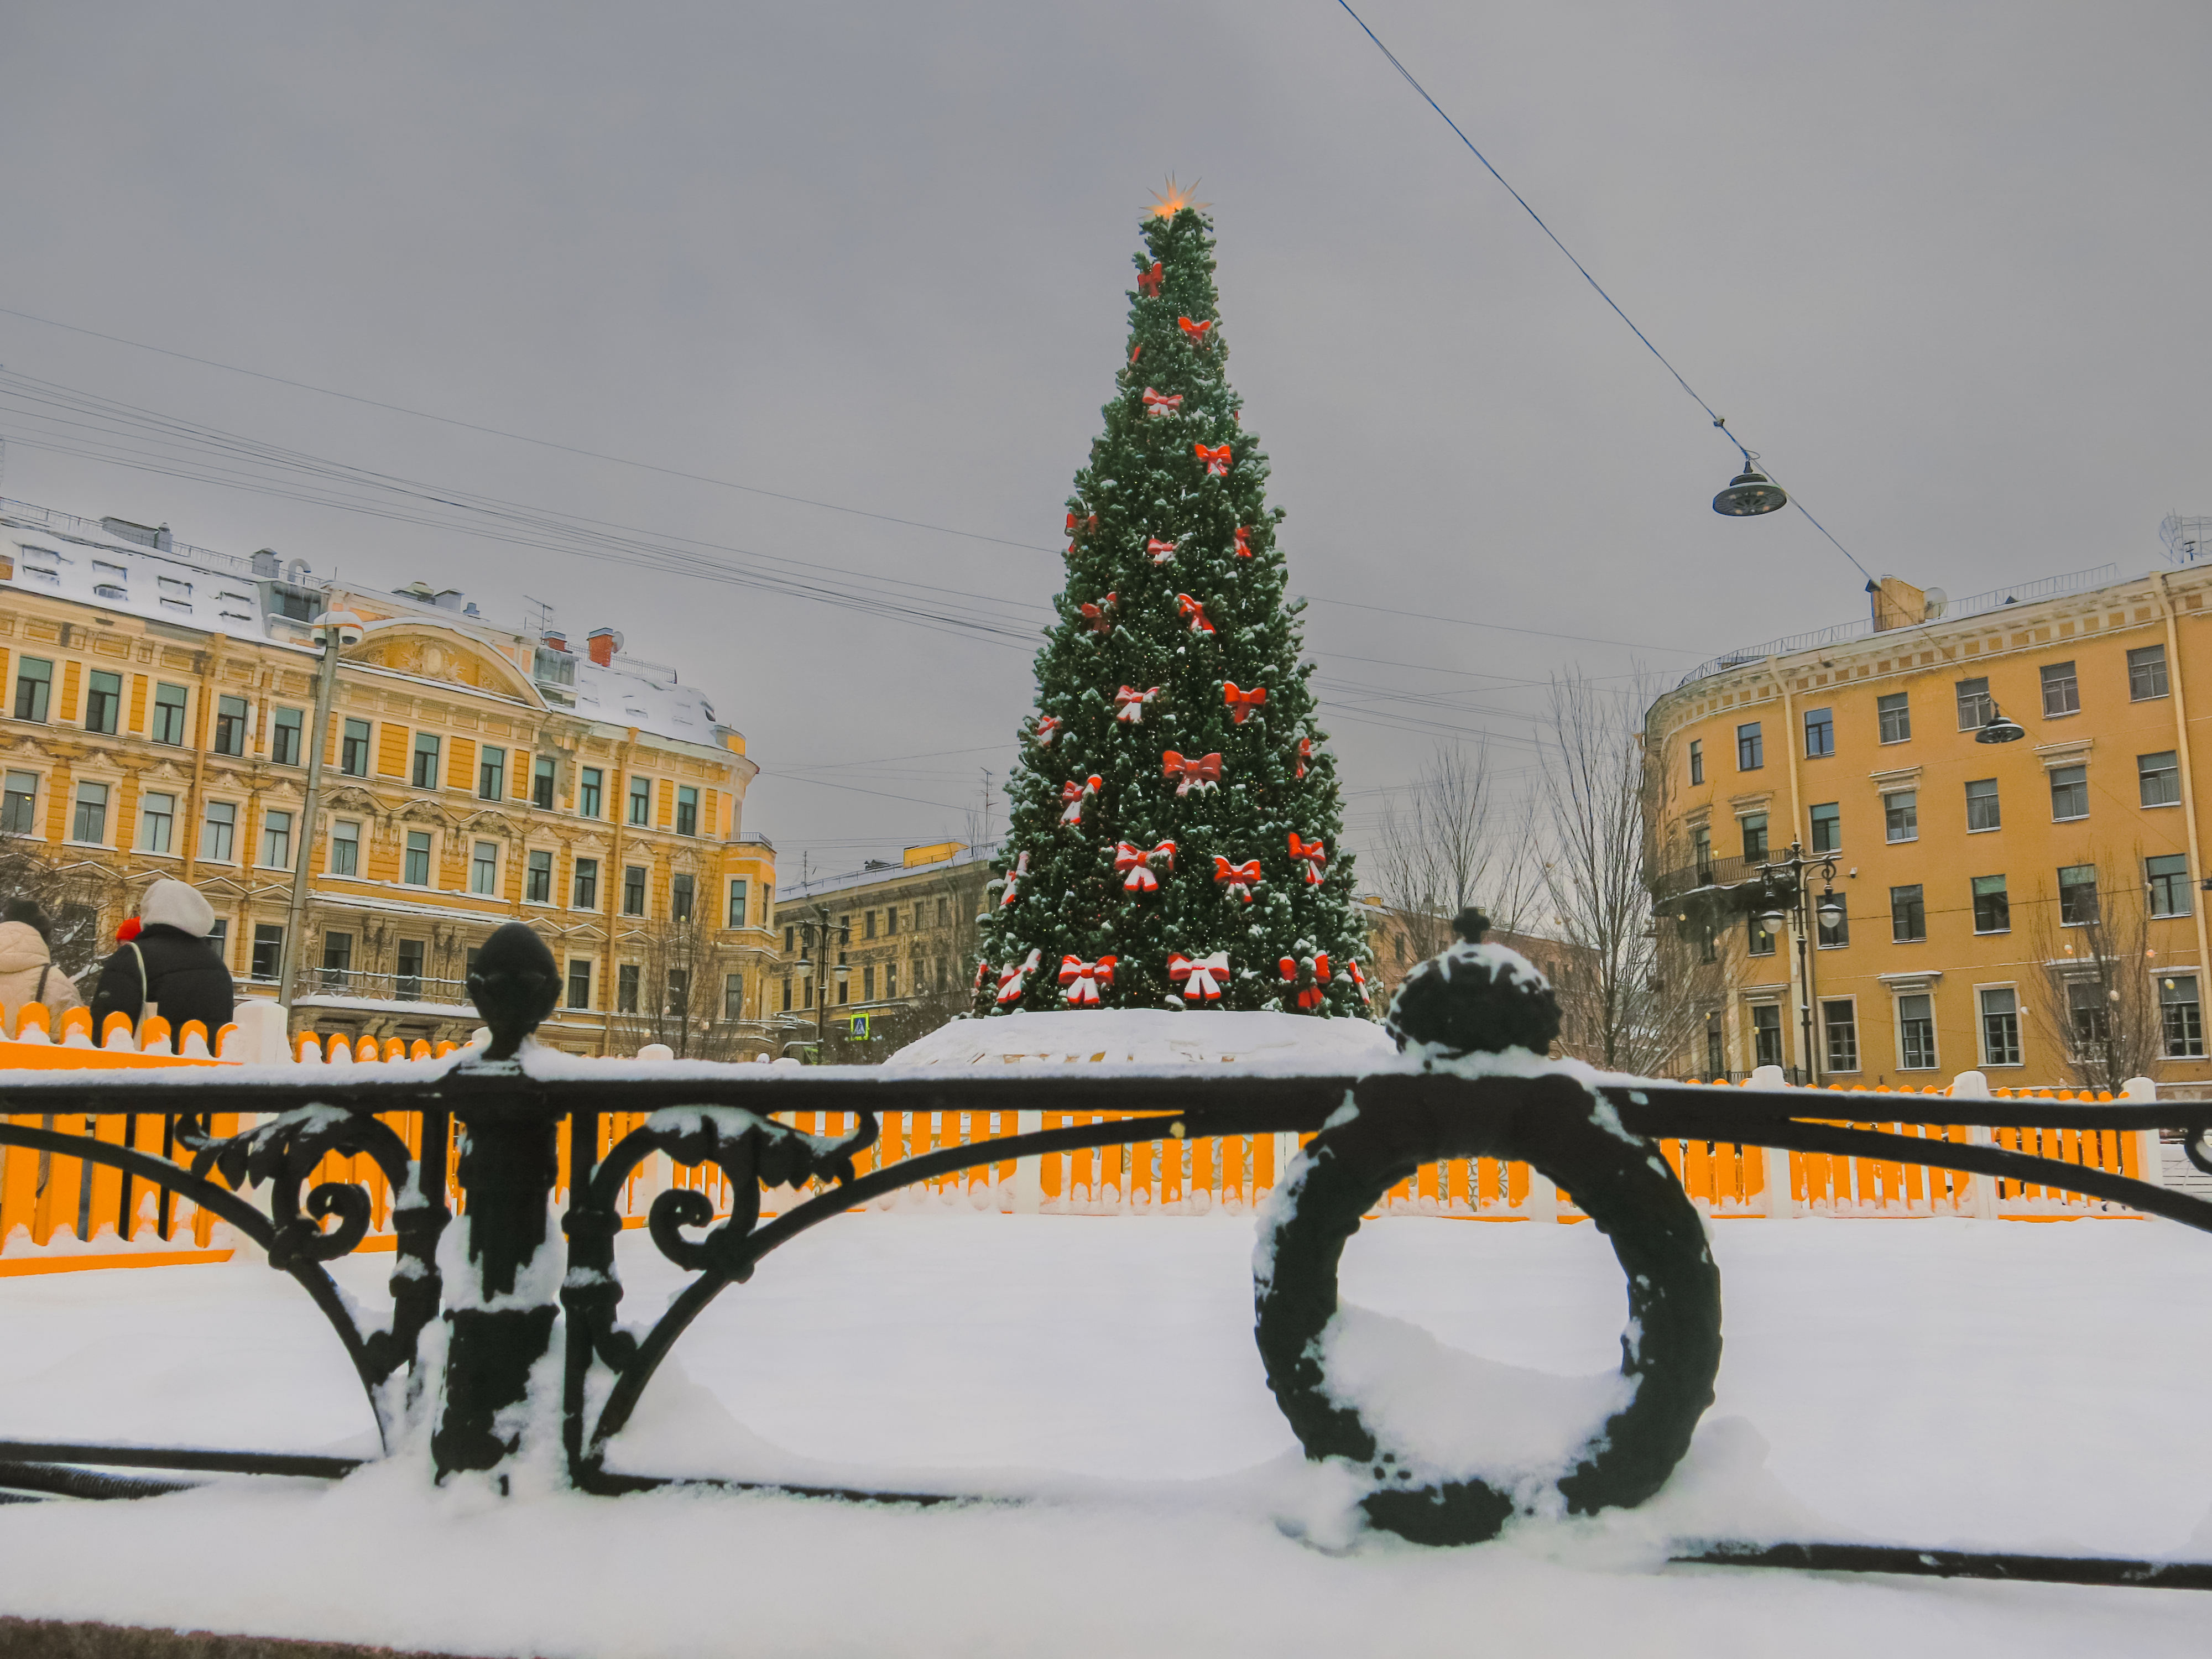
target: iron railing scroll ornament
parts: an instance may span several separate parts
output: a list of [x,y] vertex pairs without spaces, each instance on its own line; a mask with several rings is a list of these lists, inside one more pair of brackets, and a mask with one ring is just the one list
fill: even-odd
[[[1660,1151],[1661,1140],[1700,1140],[1905,1163],[2074,1192],[2212,1232],[2212,1204],[2155,1183],[2021,1152],[1832,1121],[1847,1097],[1800,1090],[1709,1088],[1610,1078],[1543,1058],[1559,1027],[1551,989],[1523,957],[1483,940],[1484,918],[1464,912],[1456,943],[1405,980],[1387,1019],[1402,1058],[1364,1074],[1285,1076],[1183,1067],[1139,1078],[1017,1068],[992,1073],[665,1064],[641,1068],[568,1060],[533,1042],[560,988],[552,953],[525,924],[507,923],[485,945],[469,986],[490,1039],[448,1060],[345,1070],[214,1066],[165,1073],[159,1085],[110,1070],[0,1073],[0,1143],[102,1164],[201,1205],[301,1285],[337,1331],[368,1397],[386,1456],[420,1456],[428,1479],[511,1487],[519,1468],[552,1439],[556,1478],[587,1492],[617,1493],[684,1480],[608,1468],[609,1449],[672,1347],[714,1298],[811,1228],[910,1185],[1023,1158],[1164,1139],[1287,1133],[1309,1138],[1263,1208],[1255,1330],[1271,1389],[1308,1455],[1352,1475],[1368,1524],[1433,1545],[1479,1542],[1532,1509],[1582,1513],[1642,1504],[1667,1481],[1711,1400],[1722,1351],[1719,1276],[1700,1218]],[[1394,1444],[1328,1377],[1326,1358],[1342,1248],[1386,1192],[1427,1163],[1474,1157],[1523,1161],[1567,1193],[1608,1238],[1626,1277],[1632,1320],[1622,1340],[1620,1403],[1543,1480],[1492,1483],[1431,1464],[1418,1446]],[[150,1496],[218,1473],[341,1477],[355,1461],[293,1453],[0,1440],[0,1495]],[[1686,1542],[1680,1561],[2212,1588],[2212,1565],[2036,1557],[1872,1545]],[[1927,1125],[2180,1132],[2190,1163],[2212,1174],[2212,1103],[2008,1101],[1916,1096],[1911,1112]],[[651,1244],[691,1278],[651,1323],[624,1325],[616,1247],[625,1185],[654,1154],[726,1176],[732,1210],[718,1221],[703,1192],[679,1185],[654,1197],[646,1219]],[[398,1195],[390,1317],[362,1329],[325,1265],[362,1243],[374,1207],[365,1186],[313,1176],[328,1153],[368,1158]],[[1070,1117],[1068,1126],[988,1139],[858,1170],[883,1111],[969,1113],[978,1124],[1042,1109]],[[40,1115],[165,1115],[185,1162],[35,1124]],[[777,1115],[849,1114],[853,1132],[839,1139],[800,1133]],[[767,1188],[812,1190],[772,1219],[760,1216]],[[867,1490],[835,1495],[923,1503],[963,1494]],[[419,1152],[378,1117],[421,1114]],[[608,1112],[644,1119],[599,1154]],[[215,1115],[253,1113],[252,1128],[218,1138]],[[568,1202],[552,1217],[565,1133]],[[463,1196],[459,1229],[447,1200],[449,1173]]]

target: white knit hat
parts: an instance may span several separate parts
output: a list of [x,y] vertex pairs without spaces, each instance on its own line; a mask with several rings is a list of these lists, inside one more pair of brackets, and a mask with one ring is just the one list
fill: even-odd
[[195,888],[179,880],[162,878],[150,884],[142,900],[139,916],[145,925],[167,925],[195,937],[206,937],[214,926],[216,916],[212,906]]

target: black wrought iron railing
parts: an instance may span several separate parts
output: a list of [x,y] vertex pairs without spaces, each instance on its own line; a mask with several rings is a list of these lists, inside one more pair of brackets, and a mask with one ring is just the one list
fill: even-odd
[[[568,1477],[585,1492],[616,1494],[682,1480],[610,1469],[607,1454],[658,1369],[701,1313],[772,1252],[832,1218],[908,1185],[1008,1160],[1137,1142],[1289,1133],[1309,1138],[1302,1159],[1279,1178],[1255,1295],[1257,1340],[1271,1389],[1308,1455],[1361,1473],[1372,1523],[1433,1545],[1492,1538],[1528,1498],[1480,1480],[1432,1478],[1329,1388],[1320,1335],[1338,1309],[1337,1268],[1345,1242],[1382,1195],[1424,1165],[1454,1158],[1525,1161],[1563,1189],[1609,1238],[1626,1276],[1632,1340],[1621,1346],[1627,1405],[1595,1424],[1552,1479],[1571,1513],[1641,1504],[1667,1481],[1711,1400],[1722,1348],[1719,1279],[1701,1217],[1657,1147],[1662,1139],[1765,1146],[1922,1166],[2062,1189],[2212,1232],[2212,1203],[2115,1172],[2005,1148],[1835,1123],[1836,1097],[1795,1091],[1457,1074],[1449,1067],[1291,1077],[1182,1068],[1144,1078],[1032,1071],[933,1076],[866,1068],[727,1066],[711,1074],[614,1073],[518,1052],[557,990],[550,954],[517,923],[488,945],[475,990],[495,1041],[439,1070],[206,1071],[166,1075],[157,1091],[118,1072],[16,1073],[0,1080],[0,1144],[80,1158],[191,1199],[253,1242],[318,1304],[349,1357],[389,1455],[419,1436],[435,1479],[504,1481],[538,1406],[555,1408]],[[144,1496],[212,1472],[342,1476],[352,1461],[242,1451],[0,1441],[0,1489]],[[1817,1542],[1754,1547],[1686,1540],[1680,1560],[2212,1588],[2212,1564],[2045,1558]],[[692,1277],[641,1334],[617,1322],[623,1295],[615,1251],[624,1183],[653,1153],[723,1172],[733,1201],[725,1218],[692,1187],[661,1192],[649,1207],[651,1243]],[[1994,1101],[1930,1096],[1914,1099],[1913,1116],[1930,1125],[2178,1131],[2191,1164],[2211,1173],[2212,1103]],[[372,1206],[364,1184],[313,1177],[331,1152],[372,1159],[399,1198],[390,1317],[364,1328],[325,1267],[365,1237]],[[886,1110],[1009,1115],[1043,1109],[1119,1116],[943,1148],[860,1174],[854,1164]],[[38,1116],[153,1111],[169,1121],[176,1158],[36,1127]],[[787,1127],[780,1114],[849,1113],[854,1132],[834,1139]],[[463,1227],[465,1283],[441,1277],[439,1238]],[[531,1400],[540,1360],[558,1351],[559,1401]],[[760,1194],[771,1186],[805,1188],[805,1200],[763,1221]],[[419,1156],[378,1115],[422,1114]],[[226,1138],[209,1131],[215,1113],[255,1112],[257,1127]],[[564,1146],[569,1198],[555,1231],[547,1217]],[[601,1122],[612,1112],[646,1115],[602,1152]],[[961,1494],[854,1490],[842,1495],[924,1503]]]

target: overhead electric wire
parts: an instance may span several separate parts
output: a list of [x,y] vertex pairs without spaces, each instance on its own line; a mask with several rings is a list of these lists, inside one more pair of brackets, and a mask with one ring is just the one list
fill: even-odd
[[1443,616],[1425,611],[1417,612],[1368,604],[1309,595],[1299,595],[1310,603],[1328,605],[1432,622],[1635,650],[1666,651],[1678,654],[1694,654],[1686,647],[1638,643]]
[[[1337,2],[1396,71],[1453,131],[1469,152],[1515,200],[1587,283],[1710,418],[1714,427],[1739,450],[1748,470],[1758,463],[1759,456],[1728,428],[1725,419],[1714,410],[1557,235],[1526,198],[1504,179],[1498,169],[1346,0]],[[1805,507],[1794,490],[1787,490],[1790,504],[1871,583],[1876,579]],[[1760,469],[1778,483],[1783,481],[1770,465]]]

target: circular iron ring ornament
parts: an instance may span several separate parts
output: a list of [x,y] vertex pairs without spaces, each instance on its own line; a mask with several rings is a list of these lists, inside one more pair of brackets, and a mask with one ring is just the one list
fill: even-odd
[[1332,1396],[1320,1357],[1324,1330],[1339,1309],[1338,1269],[1345,1243],[1385,1193],[1426,1163],[1467,1157],[1525,1161],[1564,1188],[1611,1242],[1626,1279],[1630,1320],[1622,1337],[1621,1374],[1634,1389],[1628,1405],[1592,1431],[1556,1485],[1570,1513],[1638,1505],[1656,1492],[1686,1450],[1697,1423],[1711,1401],[1721,1350],[1721,1289],[1701,1218],[1655,1145],[1623,1129],[1611,1106],[1563,1076],[1525,1108],[1473,1117],[1462,1107],[1370,1109],[1315,1138],[1273,1232],[1273,1272],[1256,1282],[1257,1340],[1272,1389],[1310,1460],[1340,1458],[1369,1468],[1374,1486],[1361,1504],[1370,1523],[1425,1545],[1462,1545],[1493,1538],[1519,1506],[1513,1496],[1478,1479],[1419,1483],[1399,1449],[1382,1444],[1356,1410]]

